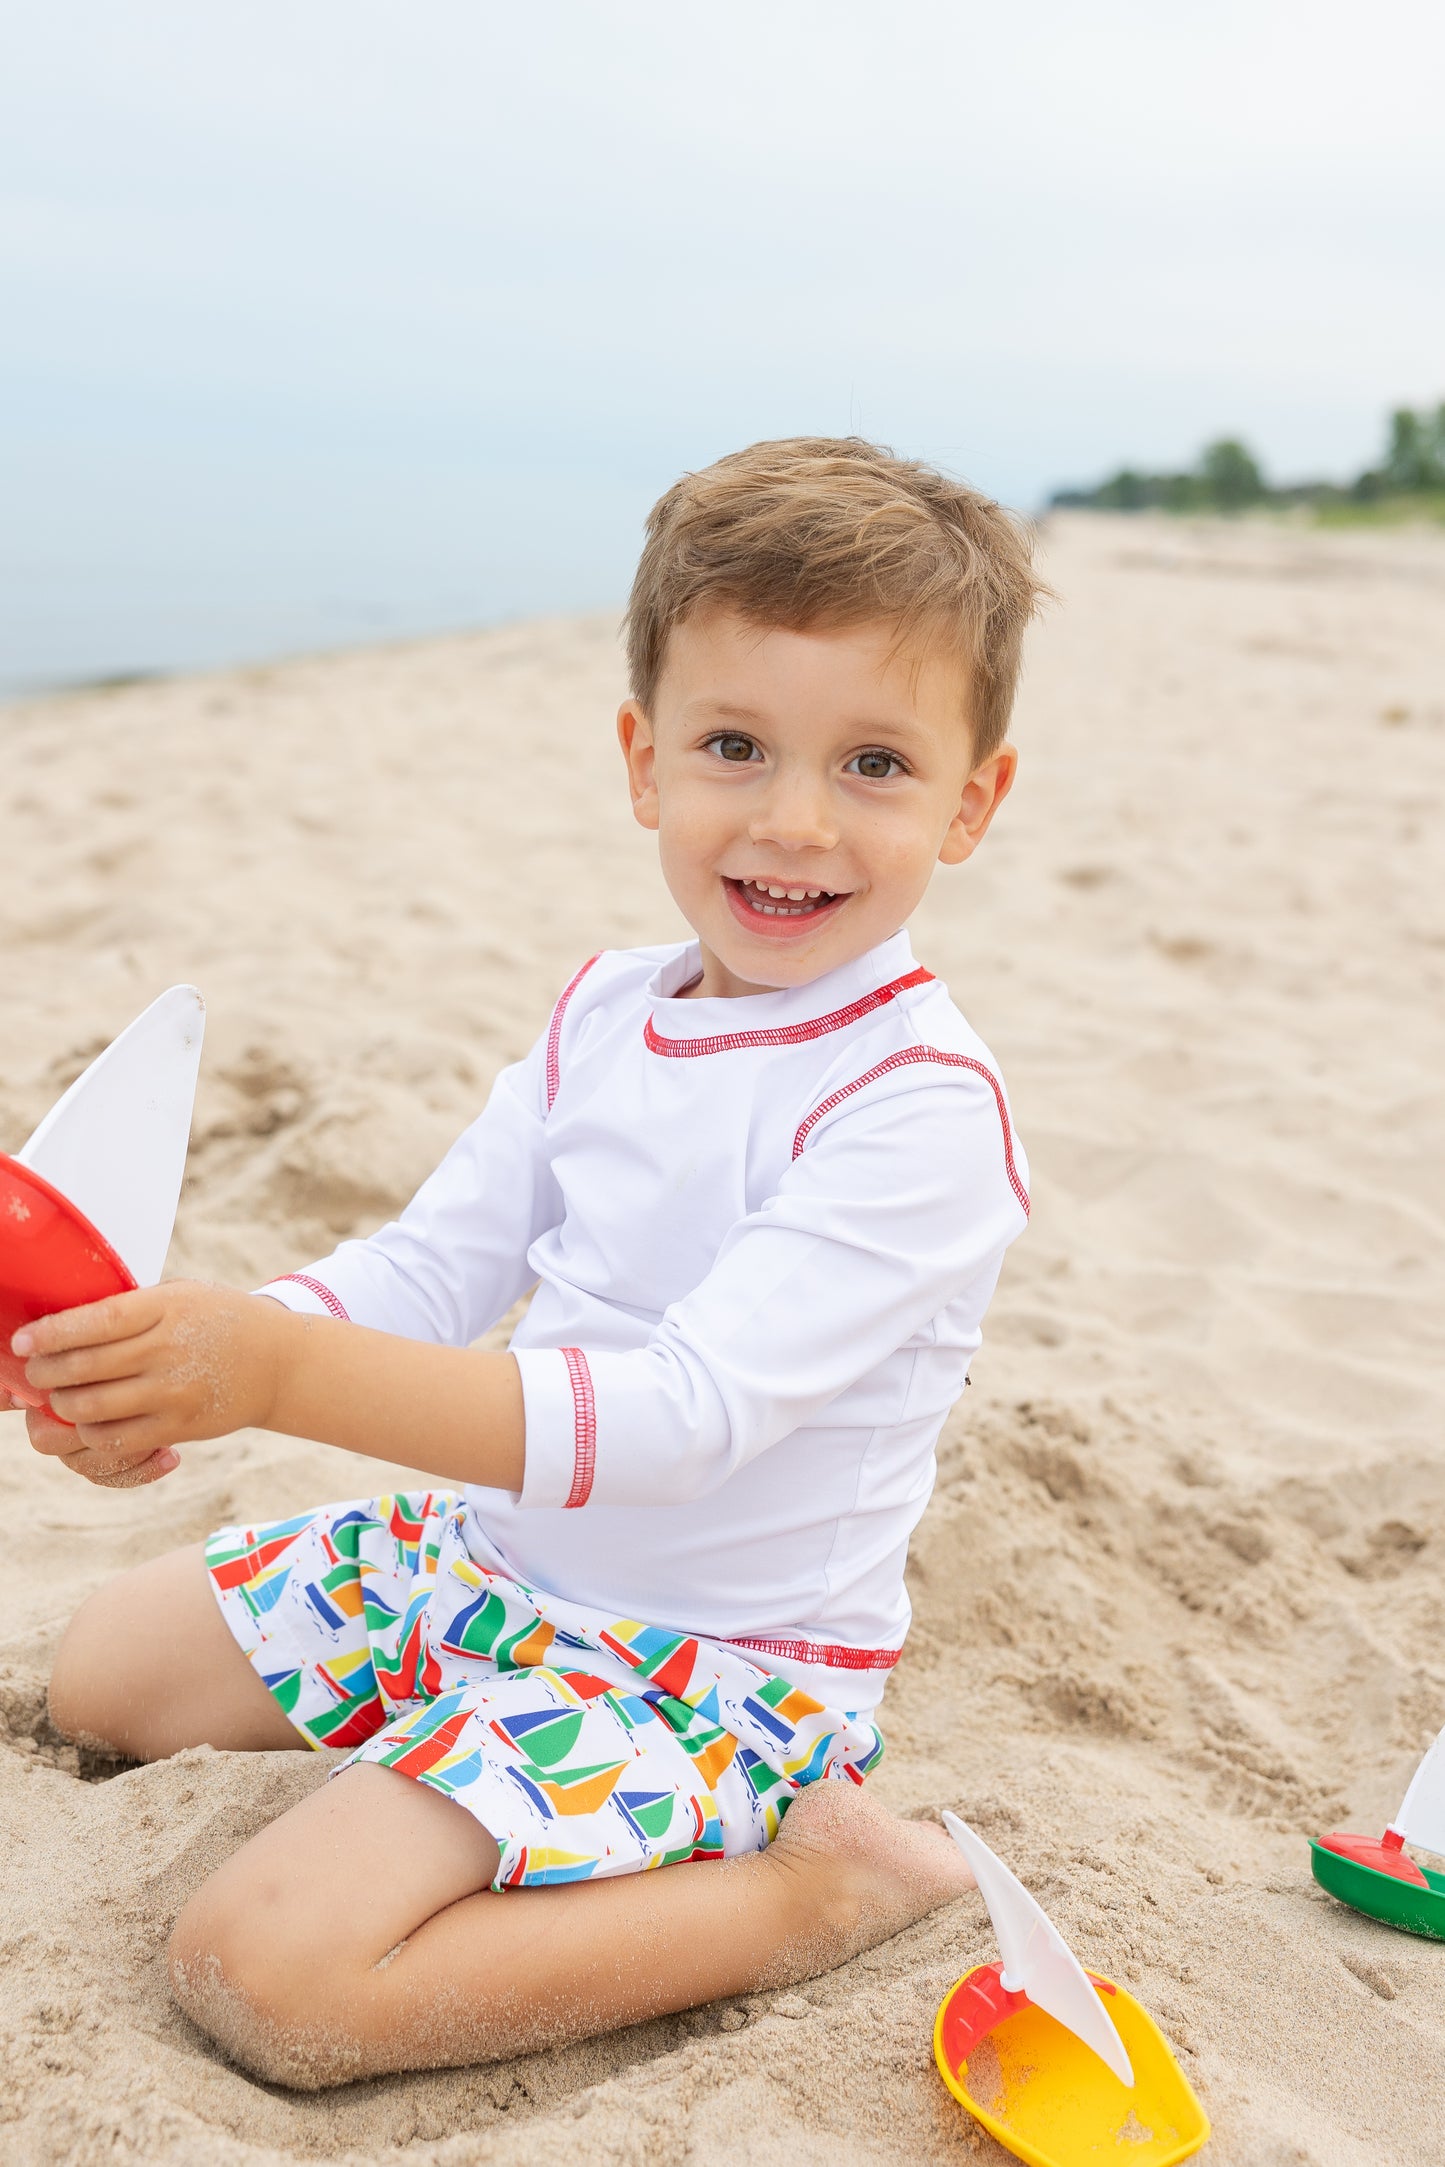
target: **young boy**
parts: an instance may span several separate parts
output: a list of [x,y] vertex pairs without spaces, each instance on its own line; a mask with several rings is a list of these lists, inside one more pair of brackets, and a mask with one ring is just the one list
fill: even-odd
[[[938,862],[960,863],[978,846],[1015,775],[1005,731],[1036,585],[1024,539],[998,507],[931,470],[859,442],[801,439],[755,446],[677,484],[654,510],[627,617],[632,691],[617,719],[633,804],[695,941],[592,958],[559,997],[546,1030],[397,1222],[252,1295],[176,1281],[27,1326],[14,1346],[69,1427],[32,1416],[32,1441],[95,1482],[138,1484],[171,1471],[177,1444],[256,1425],[409,1464],[445,1487],[334,1505],[156,1559],[90,1598],[59,1649],[50,1701],[60,1731],[144,1759],[192,1746],[353,1748],[333,1780],[246,1845],[183,1907],[170,1945],[174,1990],[191,2017],[246,2069],[292,2087],[502,2055],[815,1972],[901,1928],[971,1881],[942,1831],[886,1816],[858,1788],[883,1749],[874,1716],[906,1635],[905,1549],[932,1487],[936,1435],[963,1386],[1005,1250],[1027,1221],[1026,1169],[995,1064],[901,932]],[[535,1282],[534,1298],[505,1355],[471,1346]]]

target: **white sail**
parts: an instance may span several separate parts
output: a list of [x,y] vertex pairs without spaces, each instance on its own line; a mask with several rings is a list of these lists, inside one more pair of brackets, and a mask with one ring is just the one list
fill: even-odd
[[1002,1985],[1013,1991],[1022,1990],[1031,2001],[1084,2041],[1126,2087],[1135,2084],[1131,2061],[1104,2003],[1066,1942],[1033,1897],[974,1831],[955,1814],[944,1812],[943,1822],[971,1865],[991,1918],[1003,1960]]
[[16,1157],[63,1193],[111,1244],[142,1287],[159,1282],[169,1245],[185,1166],[205,1021],[204,1003],[196,988],[182,985],[163,994],[114,1040],[66,1091]]
[[1445,1730],[1441,1731],[1427,1751],[1416,1770],[1398,1813],[1391,1824],[1392,1829],[1407,1841],[1437,1854],[1445,1855]]

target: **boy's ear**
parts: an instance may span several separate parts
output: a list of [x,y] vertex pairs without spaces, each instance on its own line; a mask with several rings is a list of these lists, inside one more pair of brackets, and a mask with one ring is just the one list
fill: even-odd
[[1012,787],[1017,770],[1018,756],[1016,748],[1007,743],[971,773],[962,795],[958,809],[949,825],[939,852],[939,862],[946,864],[960,863],[970,857],[981,841],[999,807]]
[[638,702],[630,697],[619,708],[617,720],[618,736],[628,771],[628,778],[634,816],[643,827],[655,831],[659,825],[658,796],[655,775],[655,752],[650,724]]

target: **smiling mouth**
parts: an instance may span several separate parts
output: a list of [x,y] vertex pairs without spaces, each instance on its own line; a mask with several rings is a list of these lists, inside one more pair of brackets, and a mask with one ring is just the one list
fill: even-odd
[[849,899],[847,893],[811,887],[725,877],[725,883],[739,915],[774,922],[799,922],[815,919]]

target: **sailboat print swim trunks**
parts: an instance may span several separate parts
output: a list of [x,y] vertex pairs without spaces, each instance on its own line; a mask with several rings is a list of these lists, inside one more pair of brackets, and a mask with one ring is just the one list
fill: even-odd
[[765,1847],[800,1788],[824,1779],[861,1781],[882,1755],[882,1737],[868,1717],[835,1711],[726,1646],[642,1622],[605,1616],[477,1564],[465,1547],[462,1499],[448,1492],[405,1492],[332,1505],[287,1520],[218,1530],[206,1544],[208,1572],[226,1622],[250,1662],[307,1743],[395,1769],[451,1797],[484,1824],[501,1852],[494,1888],[530,1887],[615,1875],[691,1859],[718,1859]]

